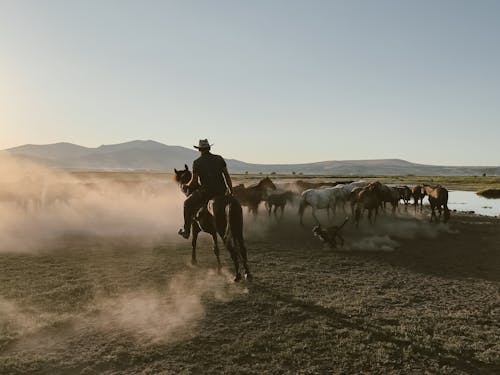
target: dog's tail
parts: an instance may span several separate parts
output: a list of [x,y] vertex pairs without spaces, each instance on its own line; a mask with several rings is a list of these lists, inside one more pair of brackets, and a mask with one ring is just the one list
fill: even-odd
[[341,230],[349,220],[349,217],[345,217],[345,219],[343,223],[339,226],[339,230]]

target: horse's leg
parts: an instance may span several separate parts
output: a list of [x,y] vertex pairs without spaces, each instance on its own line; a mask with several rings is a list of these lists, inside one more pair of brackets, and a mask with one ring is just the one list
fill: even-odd
[[430,201],[431,211],[431,217],[430,221],[432,222],[436,215],[435,212],[435,208],[434,203]]
[[256,220],[258,212],[258,205],[252,204],[251,209],[251,211],[253,215],[254,220]]
[[219,249],[218,244],[217,232],[213,231],[215,232],[211,233],[213,240],[214,244],[214,248],[213,249],[216,256],[218,269],[218,273],[221,273],[222,266],[221,264],[220,257],[220,253]]
[[234,280],[235,282],[239,282],[242,278],[239,268],[238,253],[237,255],[236,250],[233,245],[232,240],[230,235],[229,235],[225,238],[224,242],[225,246],[228,250],[233,261],[235,269],[235,276]]
[[[251,280],[252,276],[249,269],[247,258],[247,250],[244,242],[243,235],[243,218],[241,214],[241,209],[238,205],[234,204],[230,204],[228,212],[229,216],[228,225],[228,232],[230,232],[233,239],[233,244],[235,245],[231,244],[233,250],[235,265],[236,273],[235,282],[241,280],[241,276],[239,271],[238,256],[239,254],[242,260],[246,278],[247,280]],[[238,247],[238,252],[235,250],[234,245]]]
[[[246,278],[249,281],[253,279],[253,277],[250,272],[248,264],[247,254],[247,250],[242,235],[238,235],[235,239],[235,243],[236,241],[237,243],[242,260]],[[239,275],[239,273],[236,274]]]
[[281,206],[281,211],[280,220],[283,219],[284,213],[285,204]]
[[357,228],[359,227],[359,223],[361,215],[361,205],[358,203],[356,203],[355,216],[355,223]]
[[273,204],[269,204],[267,201],[265,204],[268,211],[268,215],[270,216],[271,215],[272,205]]
[[196,252],[197,238],[199,233],[201,230],[197,222],[195,221],[193,221],[192,226],[192,257],[191,262],[193,265],[197,265]]
[[[320,222],[316,216],[315,211],[315,207],[313,206],[311,206],[312,210],[312,215],[313,217],[316,221],[319,226],[320,224]],[[327,209],[328,211],[328,208]]]

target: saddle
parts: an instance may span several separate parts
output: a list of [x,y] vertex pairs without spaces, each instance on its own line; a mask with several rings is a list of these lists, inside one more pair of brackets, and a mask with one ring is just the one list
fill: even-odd
[[213,208],[215,200],[219,199],[223,199],[224,201],[224,207],[227,208],[227,206],[230,202],[229,196],[225,195],[218,195],[214,197],[206,200],[205,200],[202,205],[198,210],[195,216],[196,220],[206,212],[207,212],[211,215],[215,217],[214,208]]

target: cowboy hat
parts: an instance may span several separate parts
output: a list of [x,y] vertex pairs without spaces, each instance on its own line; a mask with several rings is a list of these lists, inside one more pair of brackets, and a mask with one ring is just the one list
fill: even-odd
[[199,149],[204,149],[209,148],[214,145],[212,143],[211,145],[207,139],[200,139],[199,142],[198,146],[193,146],[194,148]]

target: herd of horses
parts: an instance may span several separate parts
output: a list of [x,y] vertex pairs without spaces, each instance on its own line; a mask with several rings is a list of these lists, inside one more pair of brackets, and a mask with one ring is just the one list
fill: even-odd
[[[301,180],[277,186],[268,176],[254,184],[249,186],[240,184],[233,187],[234,196],[226,196],[227,204],[226,216],[224,220],[224,227],[216,228],[214,218],[208,207],[208,202],[198,212],[192,225],[192,264],[196,263],[196,248],[197,238],[201,230],[212,235],[219,271],[221,267],[217,242],[217,234],[222,238],[226,247],[229,251],[235,267],[235,282],[242,279],[239,262],[242,261],[246,279],[251,278],[243,236],[243,215],[242,206],[246,206],[250,214],[257,215],[260,204],[264,203],[269,215],[273,212],[276,220],[282,219],[286,205],[298,203],[299,222],[303,225],[303,216],[307,207],[311,207],[313,217],[318,225],[312,230],[315,235],[329,239],[334,242],[341,226],[335,227],[335,231],[330,233],[322,229],[316,214],[316,210],[326,210],[329,217],[336,214],[337,208],[346,212],[346,204],[350,205],[351,213],[357,227],[364,212],[368,212],[367,216],[370,223],[374,223],[380,210],[385,211],[388,202],[394,215],[401,200],[407,208],[413,198],[415,213],[419,207],[422,212],[424,196],[428,197],[431,210],[431,221],[448,221],[450,217],[448,206],[448,190],[441,185],[433,186],[424,184],[411,187],[405,186],[389,186],[378,182],[353,181],[335,182],[309,182]],[[191,178],[192,174],[186,164],[182,170],[175,169],[175,179],[184,193],[188,196],[198,185],[188,189],[186,185]]]

